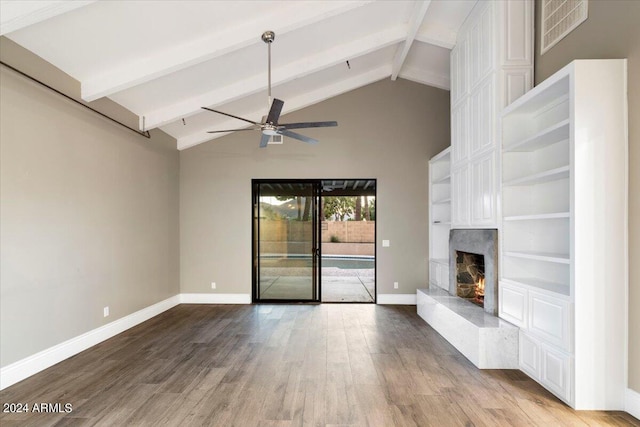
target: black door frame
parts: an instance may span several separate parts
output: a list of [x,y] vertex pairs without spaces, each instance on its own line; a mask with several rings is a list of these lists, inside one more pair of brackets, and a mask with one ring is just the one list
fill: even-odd
[[[376,201],[376,210],[375,215],[376,219],[374,227],[374,293],[372,302],[358,301],[339,301],[321,302],[324,304],[377,304],[377,228],[378,224],[377,217],[378,219],[377,200],[377,178],[336,178],[332,179],[320,179],[321,182],[343,181],[374,181],[373,189],[373,196]],[[320,197],[343,196],[351,196],[361,194],[362,190],[339,189],[331,191],[323,192],[321,188]],[[322,277],[320,273],[320,280]],[[320,235],[320,241],[321,239],[321,233]]]
[[[305,303],[320,304],[322,292],[320,276],[321,272],[321,240],[320,236],[321,228],[319,220],[320,218],[320,212],[321,180],[317,179],[252,179],[252,210],[253,214],[252,223],[252,303]],[[259,247],[258,237],[260,232],[259,209],[259,185],[268,183],[279,184],[313,184],[312,223],[313,234],[312,239],[312,299],[304,299],[300,300],[292,299],[266,299],[260,298],[259,273],[260,266]]]
[[[253,214],[252,221],[252,303],[304,303],[317,304],[322,303],[322,276],[321,272],[322,262],[322,223],[321,200],[322,196],[340,195],[341,191],[323,193],[322,182],[335,181],[356,180],[352,178],[348,179],[252,179],[252,210]],[[313,300],[265,299],[259,298],[259,279],[260,257],[258,256],[259,246],[257,239],[260,227],[259,220],[258,186],[265,183],[281,184],[285,183],[298,184],[315,184],[313,218],[313,245],[314,250],[313,265]],[[377,194],[377,178],[359,178],[358,181],[374,181],[373,195],[376,200],[376,217],[374,229],[374,293],[372,302],[325,302],[332,304],[350,303],[355,304],[377,304],[377,227],[378,223]]]

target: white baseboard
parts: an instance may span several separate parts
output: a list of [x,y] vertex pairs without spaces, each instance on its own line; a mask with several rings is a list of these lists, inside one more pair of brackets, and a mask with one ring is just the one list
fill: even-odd
[[184,293],[180,295],[180,302],[183,304],[252,304],[251,294],[238,294],[194,293]]
[[625,394],[625,411],[627,412],[636,418],[640,419],[640,393],[633,390],[627,387]]
[[179,304],[180,300],[179,294],[119,319],[32,355],[0,369],[0,390],[4,389],[58,363],[87,349],[141,323]]
[[412,294],[377,294],[377,304],[390,305],[416,305],[416,293]]

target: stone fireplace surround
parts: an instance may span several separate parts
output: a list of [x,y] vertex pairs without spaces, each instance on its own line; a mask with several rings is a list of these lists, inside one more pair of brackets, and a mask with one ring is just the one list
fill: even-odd
[[449,292],[452,296],[456,296],[456,251],[462,251],[482,255],[484,256],[485,291],[484,304],[484,311],[497,317],[498,311],[498,237],[497,229],[451,229],[449,239],[449,261],[450,265],[449,272]]

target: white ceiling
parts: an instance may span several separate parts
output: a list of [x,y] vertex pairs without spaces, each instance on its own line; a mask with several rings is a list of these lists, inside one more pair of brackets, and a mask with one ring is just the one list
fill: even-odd
[[385,1],[278,1],[64,0],[25,1],[21,0],[1,0],[1,33],[81,82],[82,98],[88,101],[108,97],[139,116],[141,129],[160,128],[177,139],[179,149],[188,148],[224,134],[207,135],[206,130],[242,128],[247,123],[202,110],[206,106],[258,121],[267,113],[267,47],[259,38],[266,29],[275,31],[276,37],[272,47],[272,74],[273,96],[285,100],[283,114],[290,112],[385,78],[403,78],[444,89],[449,89],[449,53],[455,42],[457,33],[477,0]]

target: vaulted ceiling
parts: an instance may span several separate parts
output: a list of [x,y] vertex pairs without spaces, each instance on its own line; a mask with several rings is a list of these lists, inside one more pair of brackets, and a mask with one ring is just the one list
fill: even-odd
[[1,0],[1,33],[81,82],[83,100],[89,101],[107,97],[139,116],[140,130],[159,128],[177,139],[179,149],[187,148],[223,135],[205,133],[209,130],[242,128],[246,123],[200,109],[205,106],[257,121],[267,112],[267,48],[260,37],[266,29],[277,33],[272,48],[272,73],[273,95],[285,101],[283,114],[290,112],[385,78],[403,78],[444,89],[449,89],[449,53],[455,43],[457,32],[475,4],[475,0],[379,1],[215,1],[129,0],[125,1],[59,0],[30,1]]

